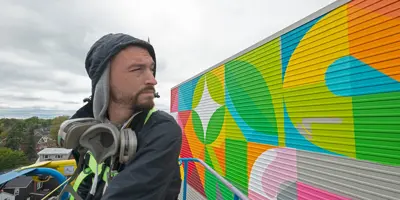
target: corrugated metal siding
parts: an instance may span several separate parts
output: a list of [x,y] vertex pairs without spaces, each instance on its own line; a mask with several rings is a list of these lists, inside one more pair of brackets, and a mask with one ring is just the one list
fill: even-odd
[[[178,200],[206,200],[206,198],[200,193],[194,189],[189,185],[188,184],[187,189],[186,199],[183,199],[183,193],[181,192],[179,195]],[[184,191],[182,190],[185,188],[181,187],[181,191]]]
[[[171,111],[183,129],[184,135],[181,157],[195,157],[204,160],[218,172],[253,199],[400,199],[400,0],[356,0],[348,3],[320,16],[289,32],[259,47],[233,59],[171,90]],[[232,193],[217,183],[201,166],[192,164],[189,168],[189,185],[210,199],[232,199]]]

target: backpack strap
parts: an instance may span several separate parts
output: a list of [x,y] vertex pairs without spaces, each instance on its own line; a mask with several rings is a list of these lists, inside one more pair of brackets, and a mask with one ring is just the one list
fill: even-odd
[[[126,127],[129,127],[135,130],[135,132],[139,132],[142,128],[147,122],[153,113],[157,111],[157,109],[153,107],[153,108],[148,111],[144,120],[143,119],[143,118],[138,119],[140,120],[133,120],[133,119],[129,122],[128,123]],[[139,113],[142,114],[146,114],[144,113]]]
[[144,122],[144,124],[146,124],[148,120],[153,113],[157,111],[157,109],[153,107],[148,113]]

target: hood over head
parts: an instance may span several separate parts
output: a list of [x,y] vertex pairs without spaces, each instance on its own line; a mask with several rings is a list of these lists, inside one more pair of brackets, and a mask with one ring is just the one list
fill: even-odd
[[[88,53],[85,62],[85,67],[88,75],[92,82],[91,87],[91,103],[93,103],[93,116],[99,120],[104,121],[108,105],[109,97],[109,80],[110,62],[113,57],[126,47],[131,46],[139,46],[147,49],[155,64],[156,60],[155,52],[153,46],[149,43],[145,41],[141,40],[129,35],[121,33],[117,33],[115,34],[108,34],[102,37],[93,44]],[[155,65],[156,70],[156,64]],[[155,69],[154,74],[155,75]]]

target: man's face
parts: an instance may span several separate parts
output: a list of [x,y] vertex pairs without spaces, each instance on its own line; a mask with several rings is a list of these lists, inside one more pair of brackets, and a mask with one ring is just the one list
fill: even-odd
[[110,79],[111,100],[115,103],[132,106],[134,110],[149,109],[154,106],[154,101],[153,103],[155,89],[154,87],[157,83],[153,74],[154,70],[154,61],[146,49],[139,47],[132,46],[125,49],[118,53],[111,62]]

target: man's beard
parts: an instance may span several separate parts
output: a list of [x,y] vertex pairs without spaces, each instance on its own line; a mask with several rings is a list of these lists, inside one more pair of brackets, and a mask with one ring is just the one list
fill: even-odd
[[136,94],[134,95],[125,95],[117,89],[116,88],[111,86],[112,87],[111,92],[111,100],[116,103],[123,105],[130,105],[135,112],[145,110],[149,110],[154,107],[154,102],[152,97],[150,97],[143,102],[139,102],[139,96],[143,93],[147,91],[151,91],[155,92],[154,87],[149,86],[142,89]]

